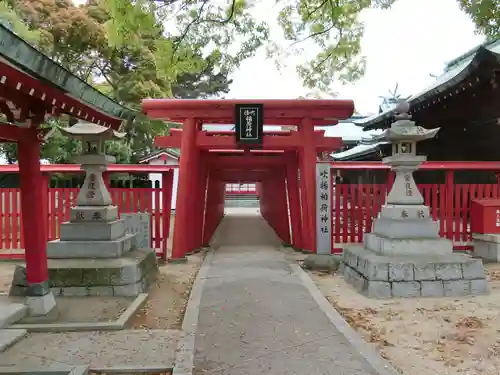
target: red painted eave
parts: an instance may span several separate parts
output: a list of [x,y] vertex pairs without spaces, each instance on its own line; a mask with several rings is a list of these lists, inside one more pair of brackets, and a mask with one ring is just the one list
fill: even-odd
[[4,62],[0,61],[0,69],[1,73],[6,79],[1,85],[6,88],[5,92],[11,92],[12,95],[3,98],[15,102],[19,101],[19,94],[25,95],[25,103],[15,103],[21,105],[31,101],[33,107],[37,109],[44,108],[47,113],[65,113],[81,120],[85,120],[116,129],[121,125],[122,120],[108,115],[93,107],[70,96],[56,88],[45,83],[23,72]]

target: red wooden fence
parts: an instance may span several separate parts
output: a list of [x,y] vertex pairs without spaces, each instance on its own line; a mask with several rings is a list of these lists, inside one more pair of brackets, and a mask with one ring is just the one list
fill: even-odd
[[[117,205],[120,213],[149,213],[151,217],[151,247],[156,249],[162,256],[166,250],[169,234],[162,218],[161,188],[110,188],[113,204]],[[20,188],[0,189],[0,258],[18,258],[23,256],[24,242],[24,232],[22,222],[22,213],[20,207]],[[60,224],[69,220],[71,207],[76,203],[78,188],[49,188],[48,193],[47,211],[48,217],[47,240],[54,240],[59,238],[59,232]]]
[[[444,172],[444,184],[417,184],[424,199],[424,203],[429,206],[432,218],[439,221],[440,229],[440,235],[453,241],[455,250],[468,250],[472,249],[470,226],[470,212],[471,200],[477,198],[500,198],[500,162],[425,162],[419,167],[419,172],[432,171],[439,171]],[[331,165],[332,184],[332,210],[331,215],[333,252],[341,252],[342,243],[363,243],[363,233],[370,232],[372,228],[372,223],[380,211],[381,207],[385,202],[386,196],[393,182],[394,174],[389,171],[389,167],[380,162],[336,162]],[[388,176],[386,184],[353,184],[335,183],[336,176],[348,171],[362,176],[365,171],[387,170]],[[469,171],[493,172],[496,176],[497,184],[454,184],[454,172]]]
[[256,185],[254,184],[226,184],[226,189],[225,187],[226,194],[233,195],[249,195],[256,194]]
[[[470,249],[471,234],[470,229],[470,201],[474,198],[500,197],[500,184],[453,184],[453,172],[459,170],[500,171],[500,162],[429,162],[423,164],[419,170],[446,170],[445,184],[422,184],[418,185],[426,204],[430,206],[432,217],[440,222],[440,235],[454,241],[456,250]],[[386,184],[335,184],[332,177],[332,243],[337,251],[343,243],[362,243],[364,232],[369,232],[374,218],[378,215],[392,181],[390,176]],[[162,219],[163,214],[159,188],[110,188],[114,203],[118,206],[120,213],[142,212],[151,214],[151,228],[152,248],[161,249],[162,256],[166,251],[166,242],[169,236],[164,225],[166,221]],[[23,256],[24,240],[19,199],[20,193],[19,189],[0,189],[0,258],[19,258]],[[78,188],[50,188],[48,192],[47,213],[48,217],[47,240],[58,239],[60,224],[69,220],[69,209],[75,202]],[[332,165],[332,176],[338,171],[347,170],[354,171],[385,170],[389,168],[381,163],[337,162]],[[246,191],[255,192],[253,186]],[[232,185],[229,190],[234,191]]]
[[[424,198],[424,203],[429,206],[432,218],[439,221],[440,227],[440,235],[453,241],[457,250],[466,250],[470,249],[471,234],[470,229],[470,207],[471,199],[478,198],[500,198],[500,186],[496,184],[467,185],[461,184],[455,184],[450,188],[444,184],[421,184],[417,186]],[[332,203],[332,242],[334,246],[334,251],[339,252],[340,248],[336,245],[344,243],[363,243],[363,233],[370,232],[372,228],[373,219],[376,218],[386,198],[388,188],[387,184],[338,184],[333,186]]]

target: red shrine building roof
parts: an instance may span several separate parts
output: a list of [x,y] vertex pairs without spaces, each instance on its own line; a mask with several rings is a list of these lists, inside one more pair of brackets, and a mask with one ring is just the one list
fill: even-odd
[[46,116],[64,114],[72,115],[72,117],[117,129],[124,120],[132,120],[135,116],[135,112],[121,105],[97,90],[33,47],[6,27],[0,24],[0,110],[6,117],[8,123],[16,125],[22,124],[30,126],[33,119],[38,124],[44,122]]

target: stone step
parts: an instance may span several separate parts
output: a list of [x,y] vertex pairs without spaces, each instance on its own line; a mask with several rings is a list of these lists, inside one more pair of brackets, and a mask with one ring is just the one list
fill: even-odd
[[0,302],[0,328],[4,328],[22,319],[26,315],[28,311],[27,307],[23,304],[18,303]]
[[26,336],[28,330],[24,329],[0,329],[0,352],[3,352]]

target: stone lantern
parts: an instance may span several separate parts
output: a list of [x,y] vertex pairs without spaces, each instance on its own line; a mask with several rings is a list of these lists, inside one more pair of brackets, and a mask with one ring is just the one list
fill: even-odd
[[[125,138],[125,133],[120,133],[106,127],[92,123],[80,122],[69,128],[58,128],[66,136],[82,141],[82,154],[76,157],[76,161],[86,173],[84,182],[77,197],[77,205],[72,212],[72,219],[83,220],[106,220],[117,215],[116,206],[111,210],[106,210],[104,208],[100,214],[95,211],[94,207],[108,207],[112,205],[112,200],[108,190],[104,182],[102,174],[106,169],[106,165],[115,162],[115,158],[105,154],[105,141],[121,139]],[[93,210],[93,217],[84,217],[87,210]],[[73,213],[77,216],[77,212],[85,214],[83,217],[73,217]]]
[[413,173],[427,157],[416,154],[416,145],[419,141],[433,138],[440,128],[428,130],[415,124],[408,113],[410,106],[406,103],[400,103],[395,109],[395,122],[377,140],[391,143],[393,155],[382,159],[396,174],[395,181],[379,214],[374,220],[371,233],[364,233],[364,245],[348,245],[344,247],[344,278],[360,292],[372,298],[413,297],[451,297],[489,293],[481,259],[472,259],[466,255],[453,253],[453,242],[439,236],[439,223],[431,217],[428,206],[424,206],[424,200],[415,183]]
[[416,144],[420,141],[434,138],[440,129],[438,128],[428,130],[415,124],[408,113],[409,109],[408,103],[401,103],[394,109],[397,113],[395,116],[396,121],[381,135],[376,137],[377,140],[388,142],[392,144],[392,155],[383,159],[384,163],[389,165],[396,175],[393,186],[387,198],[387,204],[401,204],[420,205],[424,203],[423,198],[415,184],[413,173],[422,162],[426,161],[426,156],[416,154]]
[[105,154],[105,142],[109,140],[121,139],[126,135],[105,127],[89,123],[79,123],[69,128],[60,128],[61,132],[65,135],[83,142],[83,153],[76,158],[86,174],[84,182],[78,194],[75,206],[70,209],[70,220],[60,225],[60,239],[48,242],[47,256],[51,261],[49,265],[49,282],[55,294],[67,296],[75,295],[82,296],[102,295],[111,296],[136,296],[146,291],[150,283],[154,279],[157,269],[156,256],[153,248],[137,248],[136,234],[126,233],[125,220],[118,217],[118,207],[113,205],[110,194],[104,182],[102,174],[115,158]]

